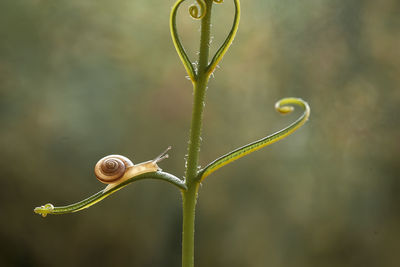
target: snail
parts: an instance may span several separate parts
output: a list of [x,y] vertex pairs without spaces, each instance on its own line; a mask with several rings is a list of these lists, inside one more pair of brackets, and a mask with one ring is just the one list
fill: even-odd
[[131,160],[126,157],[119,155],[111,155],[104,157],[97,162],[95,166],[94,171],[96,176],[99,181],[108,185],[103,192],[105,192],[111,189],[125,181],[139,175],[144,173],[160,171],[161,170],[158,166],[157,163],[168,157],[168,154],[166,154],[172,147],[168,147],[165,151],[155,158],[155,159],[137,164],[133,164]]

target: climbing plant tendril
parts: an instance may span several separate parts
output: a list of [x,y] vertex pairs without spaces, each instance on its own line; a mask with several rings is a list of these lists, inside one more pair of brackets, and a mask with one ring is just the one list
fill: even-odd
[[224,166],[238,159],[258,150],[276,142],[284,138],[289,135],[295,131],[300,127],[307,121],[310,114],[310,109],[308,104],[304,100],[296,98],[286,98],[277,102],[275,107],[278,112],[285,114],[292,112],[293,108],[290,106],[282,106],[293,104],[298,105],[304,109],[304,112],[300,118],[293,123],[287,127],[275,133],[236,149],[226,154],[215,160],[209,164],[199,172],[198,177],[201,181],[206,177],[215,171]]
[[310,115],[310,107],[305,101],[299,98],[284,98],[276,103],[275,108],[279,113],[286,114],[292,112],[295,106],[300,107],[303,111],[302,115],[295,121],[285,128],[277,132],[238,148],[214,160],[203,168],[199,168],[199,156],[202,124],[207,85],[211,75],[230,47],[236,35],[239,25],[241,8],[239,0],[232,0],[234,5],[234,13],[232,26],[225,39],[214,55],[210,57],[211,22],[212,8],[214,4],[222,4],[224,0],[196,0],[189,8],[188,13],[194,19],[200,21],[201,26],[200,35],[200,44],[196,69],[188,56],[183,45],[178,32],[176,21],[179,8],[187,0],[178,0],[172,7],[169,24],[173,43],[193,86],[193,105],[187,153],[187,162],[183,180],[172,174],[161,171],[157,164],[162,160],[168,158],[167,152],[170,147],[153,160],[140,163],[135,165],[126,157],[119,155],[112,155],[104,157],[96,164],[95,169],[96,176],[99,180],[107,185],[103,190],[79,202],[64,206],[55,206],[49,203],[35,208],[34,212],[45,217],[50,214],[62,214],[76,212],[88,208],[130,184],[140,180],[151,179],[162,180],[177,187],[180,191],[182,196],[183,221],[182,246],[182,267],[194,267],[194,240],[195,210],[199,187],[200,183],[207,177],[222,167],[234,161],[280,140],[298,130],[308,119]]

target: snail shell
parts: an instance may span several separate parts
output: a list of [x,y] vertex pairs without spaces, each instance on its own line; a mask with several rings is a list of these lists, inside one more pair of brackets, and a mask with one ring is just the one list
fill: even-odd
[[109,185],[104,189],[104,193],[105,192],[117,186],[127,180],[139,175],[146,173],[159,171],[162,170],[158,167],[157,163],[168,157],[167,153],[172,147],[168,147],[166,150],[154,159],[149,161],[143,162],[135,165],[127,158],[123,156],[119,155],[110,155],[103,158],[99,160],[95,166],[94,172],[96,176],[99,181]]
[[126,172],[128,168],[135,166],[129,159],[123,156],[119,155],[109,155],[99,160],[96,165],[94,171],[97,178],[101,182],[106,184],[110,184],[115,182],[123,177]]

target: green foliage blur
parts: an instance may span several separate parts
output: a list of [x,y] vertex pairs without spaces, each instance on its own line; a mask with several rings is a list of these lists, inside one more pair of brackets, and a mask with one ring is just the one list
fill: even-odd
[[[310,121],[294,135],[216,172],[205,180],[199,194],[196,230],[196,266],[252,266],[299,267],[374,266],[397,267],[400,263],[400,109],[400,0],[355,0],[343,1],[321,0],[292,1],[270,0],[242,0],[242,18],[237,37],[209,85],[204,121],[203,140],[200,161],[203,166],[222,154],[278,130],[296,119],[299,113],[282,117],[273,110],[274,102],[284,97],[300,97],[309,102],[312,111]],[[85,211],[69,215],[41,217],[33,213],[33,207],[49,203],[64,205],[78,201],[102,189],[103,185],[94,178],[93,168],[98,159],[109,154],[122,154],[136,162],[149,161],[171,144],[170,158],[159,165],[165,170],[182,178],[191,114],[192,89],[170,39],[168,20],[173,0],[96,1],[0,0],[0,7],[0,211],[0,266],[180,266],[181,212],[180,193],[173,186],[157,181],[138,182]],[[233,16],[233,3],[228,0],[223,4],[214,6],[212,51],[216,50],[228,32]],[[192,20],[186,10],[190,2],[179,13],[178,27],[191,59],[195,60],[198,49],[199,22]]]

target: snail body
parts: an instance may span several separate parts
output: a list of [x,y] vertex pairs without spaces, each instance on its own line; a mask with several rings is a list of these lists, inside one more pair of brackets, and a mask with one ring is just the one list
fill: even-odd
[[104,191],[105,192],[127,180],[144,173],[160,171],[161,170],[157,164],[157,163],[166,158],[168,158],[168,154],[166,154],[170,147],[168,147],[164,152],[154,159],[149,161],[143,162],[135,165],[133,162],[126,157],[119,155],[111,155],[104,157],[97,162],[94,169],[95,174],[98,180],[103,183],[108,184]]

